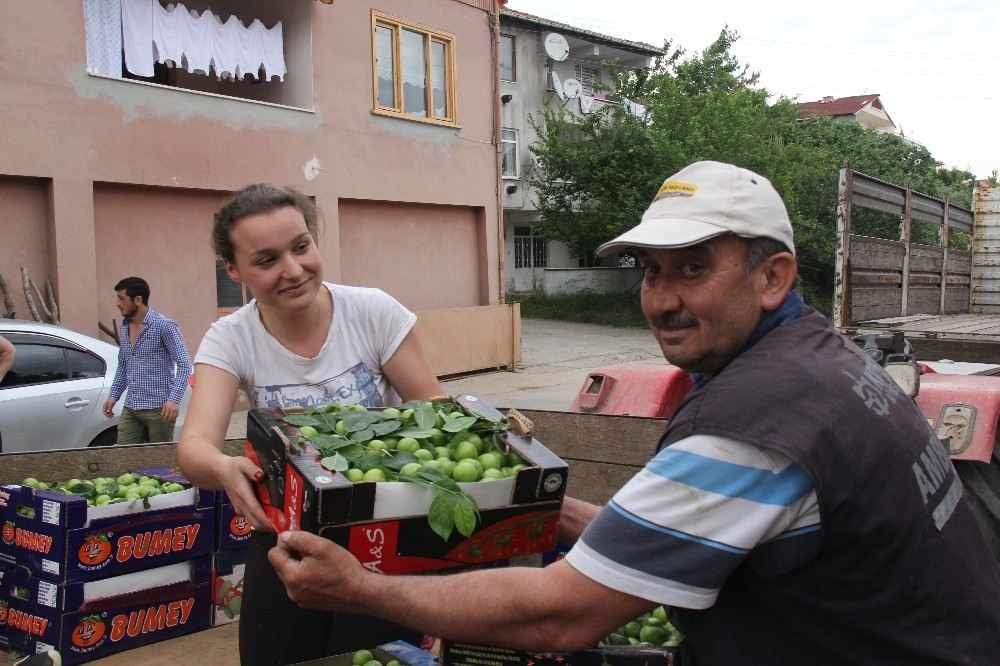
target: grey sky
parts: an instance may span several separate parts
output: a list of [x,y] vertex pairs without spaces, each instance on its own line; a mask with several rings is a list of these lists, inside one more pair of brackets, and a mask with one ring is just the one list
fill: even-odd
[[712,42],[726,23],[741,35],[733,50],[742,63],[761,73],[761,84],[771,92],[809,102],[823,97],[879,93],[887,112],[905,135],[924,144],[945,165],[969,170],[982,179],[1000,166],[1000,7],[990,0],[943,2],[888,0],[844,0],[828,3],[787,3],[722,0],[698,3],[678,3],[667,0],[510,0],[508,7],[614,36],[660,45],[667,39],[689,51],[699,51]]

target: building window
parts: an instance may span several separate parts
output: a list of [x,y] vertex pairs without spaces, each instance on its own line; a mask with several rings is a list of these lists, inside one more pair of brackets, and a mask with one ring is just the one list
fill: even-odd
[[254,297],[245,284],[236,282],[231,279],[226,271],[222,258],[216,258],[216,282],[217,306],[220,315],[235,311],[247,303]]
[[372,10],[373,36],[374,112],[430,122],[455,125],[458,121],[455,106],[455,65],[454,36]]
[[595,84],[600,83],[600,69],[579,64],[575,64],[575,77],[581,84],[581,94],[587,96],[593,96]]
[[514,37],[509,35],[500,35],[500,79],[507,81],[516,81],[516,66],[514,45],[515,41]]
[[533,228],[529,226],[514,226],[514,240],[515,268],[543,268],[547,266],[547,242],[543,239],[533,235]]
[[516,178],[519,176],[518,161],[518,135],[516,129],[502,128],[502,155],[503,159],[502,170],[502,176],[505,178]]

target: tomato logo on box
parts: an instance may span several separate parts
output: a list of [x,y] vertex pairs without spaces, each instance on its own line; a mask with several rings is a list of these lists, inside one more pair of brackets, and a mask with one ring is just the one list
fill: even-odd
[[79,623],[73,630],[71,634],[71,640],[74,646],[80,648],[89,648],[94,646],[100,642],[104,637],[106,633],[105,623],[100,615],[90,615],[81,619]]
[[78,559],[81,564],[90,567],[97,566],[107,561],[112,553],[112,548],[108,534],[97,534],[89,536],[81,545],[78,551]]
[[237,514],[230,520],[229,528],[232,536],[239,538],[246,537],[252,530],[252,525],[243,515]]

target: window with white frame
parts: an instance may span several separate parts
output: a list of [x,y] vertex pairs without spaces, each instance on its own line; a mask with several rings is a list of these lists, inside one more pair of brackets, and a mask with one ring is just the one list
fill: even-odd
[[501,133],[502,147],[502,176],[505,178],[515,178],[519,177],[518,159],[518,134],[517,129],[503,128]]
[[373,112],[442,124],[457,124],[455,80],[455,36],[373,10],[372,14],[373,32],[373,65],[374,91]]
[[547,242],[543,239],[534,235],[532,226],[514,226],[514,240],[515,268],[543,268],[547,266]]
[[501,34],[500,39],[500,79],[507,81],[516,81],[515,41],[514,36]]
[[600,68],[587,66],[578,63],[574,65],[575,71],[575,77],[581,84],[581,93],[586,96],[592,96],[594,93],[594,87],[596,83],[600,83]]

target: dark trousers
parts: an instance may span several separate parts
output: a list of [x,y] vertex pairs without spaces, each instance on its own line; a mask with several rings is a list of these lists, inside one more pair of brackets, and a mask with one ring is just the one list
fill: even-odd
[[239,649],[241,664],[251,666],[281,666],[365,648],[369,649],[393,640],[403,640],[419,646],[422,634],[374,617],[303,609],[288,599],[284,586],[267,559],[267,551],[276,544],[276,535],[254,533],[250,540],[244,579],[243,600],[239,622]]

